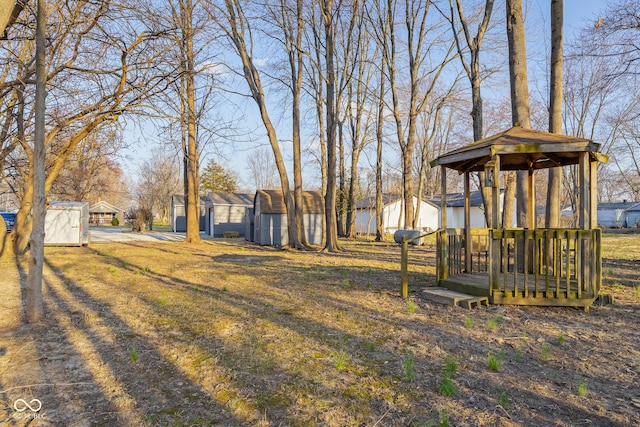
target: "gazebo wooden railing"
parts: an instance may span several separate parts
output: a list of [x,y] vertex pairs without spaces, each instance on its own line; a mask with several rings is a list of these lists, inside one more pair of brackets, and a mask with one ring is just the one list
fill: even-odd
[[466,256],[465,234],[463,229],[448,229],[437,232],[437,279],[440,284],[450,289],[478,296],[488,296],[492,303],[506,304],[539,305],[589,306],[598,295],[601,287],[601,259],[600,255],[601,233],[599,229],[590,230],[570,229],[472,229],[469,257]]

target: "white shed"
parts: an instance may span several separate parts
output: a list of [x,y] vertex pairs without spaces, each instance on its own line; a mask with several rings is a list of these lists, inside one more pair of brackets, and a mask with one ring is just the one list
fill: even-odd
[[45,235],[44,244],[50,246],[79,246],[90,244],[89,220],[89,204],[86,202],[74,202],[52,201],[47,208],[45,219]]
[[206,214],[205,231],[207,235],[217,237],[223,237],[225,232],[237,232],[239,236],[245,236],[246,230],[247,210],[253,207],[254,196],[250,194],[238,193],[211,192],[205,201]]
[[[404,207],[400,194],[383,194],[383,226],[385,233],[391,234],[400,229],[404,229]],[[369,197],[359,201],[356,205],[356,232],[360,234],[376,234],[376,226],[375,197]],[[420,213],[419,217],[416,222],[416,229],[426,231],[431,230],[435,230],[439,228],[439,207],[432,202],[421,200]],[[414,208],[417,206],[418,198],[414,196]]]
[[[448,193],[446,197],[447,199],[447,228],[464,228],[464,193]],[[472,191],[469,196],[470,202],[470,216],[471,228],[486,228],[487,226],[484,207],[482,199],[482,195],[480,191]],[[499,216],[502,216],[503,201],[504,195],[504,190],[500,189],[500,211]],[[432,198],[432,202],[439,207],[441,205],[439,196]],[[514,223],[515,225],[516,215],[514,211]]]
[[628,226],[627,216],[628,210],[634,208],[637,202],[632,202],[622,201],[624,202],[604,203],[599,203],[597,209],[597,221],[598,227],[611,228],[624,228]]

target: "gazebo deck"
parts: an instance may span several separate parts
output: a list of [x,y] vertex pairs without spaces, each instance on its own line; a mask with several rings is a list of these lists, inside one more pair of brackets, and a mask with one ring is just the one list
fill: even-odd
[[556,276],[548,276],[549,283],[542,282],[542,287],[539,281],[536,288],[536,279],[533,275],[526,277],[522,275],[517,278],[518,283],[517,290],[510,288],[505,290],[504,284],[501,280],[501,288],[491,291],[488,273],[461,273],[440,281],[440,286],[455,291],[475,296],[487,296],[491,304],[531,305],[542,306],[564,306],[587,307],[593,303],[595,296],[583,293],[579,299],[577,289],[578,283],[576,279],[570,279],[569,292],[567,292],[566,277],[561,277],[559,287]]
[[477,296],[487,296],[490,303],[499,304],[561,306],[589,307],[599,294],[601,275],[600,246],[601,236],[600,230],[559,229],[471,229],[468,233],[460,229],[438,230],[437,247],[438,258],[437,273],[439,286],[455,291]]

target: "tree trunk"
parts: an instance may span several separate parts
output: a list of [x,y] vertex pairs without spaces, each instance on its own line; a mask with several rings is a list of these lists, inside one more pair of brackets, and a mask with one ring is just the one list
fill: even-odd
[[[473,127],[474,141],[478,141],[484,137],[483,117],[483,104],[480,87],[481,87],[480,72],[480,47],[488,26],[492,12],[494,0],[486,0],[484,10],[483,20],[479,26],[476,36],[472,38],[462,7],[461,0],[456,0],[457,15],[460,21],[469,51],[470,59],[470,64],[464,60],[463,49],[459,41],[455,24],[453,5],[452,0],[450,0],[451,18],[451,23],[453,32],[458,48],[459,57],[464,67],[471,84],[472,94],[472,112],[471,112]],[[481,192],[487,226],[490,228],[497,226],[492,223],[493,213],[492,192],[490,188],[484,186],[484,171],[479,174],[481,186]]]
[[302,0],[296,0],[296,27],[295,38],[292,37],[292,47],[288,52],[291,71],[292,89],[292,130],[293,158],[295,211],[297,238],[303,246],[308,246],[305,230],[304,222],[303,201],[303,193],[301,149],[300,96],[302,88],[303,76],[303,60],[302,39],[304,27],[303,15],[303,4]]
[[[520,126],[526,129],[530,128],[529,100],[527,74],[525,36],[521,0],[507,0],[506,4],[507,20],[507,30],[509,50],[509,61],[511,96],[512,112],[512,121],[514,126]],[[528,227],[528,171],[518,171],[516,181],[517,215],[517,226],[522,227]],[[512,201],[505,196],[505,206]]]
[[224,0],[228,15],[226,16],[227,22],[221,22],[216,14],[210,13],[211,18],[227,31],[227,35],[234,46],[242,62],[244,78],[248,85],[252,96],[259,110],[263,124],[274,155],[274,158],[281,182],[281,187],[286,208],[288,237],[288,245],[297,249],[304,248],[298,238],[297,223],[295,213],[295,203],[290,190],[290,185],[285,164],[279,145],[277,133],[270,119],[266,104],[265,95],[260,76],[247,47],[244,33],[246,20],[239,0]]
[[196,130],[195,95],[195,78],[192,22],[193,14],[193,5],[192,0],[186,0],[180,4],[183,21],[183,34],[185,70],[186,96],[187,109],[186,113],[187,133],[187,191],[185,199],[186,217],[186,233],[185,242],[191,244],[200,244],[200,208],[199,185],[199,157]]
[[45,36],[46,18],[45,0],[38,0],[36,15],[37,22],[36,27],[36,85],[35,108],[35,125],[34,146],[32,167],[34,172],[29,175],[33,179],[32,183],[33,193],[32,203],[33,207],[32,228],[30,243],[29,266],[26,287],[26,316],[29,323],[41,322],[43,315],[42,282],[44,259],[45,220],[46,210],[45,181],[45,119],[46,75],[45,52],[46,40]]
[[338,121],[337,126],[338,140],[338,177],[337,206],[336,210],[337,214],[338,236],[342,237],[346,237],[346,220],[345,216],[346,212],[346,170],[345,161],[344,138],[344,124],[342,121]]
[[384,136],[383,132],[384,116],[384,110],[385,80],[382,71],[381,76],[378,104],[378,112],[376,134],[376,185],[375,202],[376,224],[376,236],[375,240],[379,242],[384,240],[383,207],[383,187],[382,183],[383,151],[383,142]]
[[[563,65],[563,28],[564,6],[563,0],[551,0],[551,46],[550,83],[549,132],[561,134],[562,130]],[[562,168],[549,168],[548,189],[546,203],[545,222],[547,228],[558,228],[560,224],[560,198],[562,175]]]
[[320,0],[321,12],[323,17],[325,34],[325,40],[326,84],[326,112],[327,134],[326,138],[327,144],[327,189],[325,197],[325,230],[326,236],[325,245],[325,249],[330,252],[337,252],[341,250],[338,243],[338,233],[336,211],[336,193],[337,187],[336,183],[337,149],[336,133],[337,121],[337,114],[335,102],[335,94],[336,90],[335,85],[335,46],[333,12],[333,0]]

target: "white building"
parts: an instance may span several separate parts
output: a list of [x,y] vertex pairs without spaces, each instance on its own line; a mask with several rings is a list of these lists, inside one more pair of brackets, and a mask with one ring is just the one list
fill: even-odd
[[[383,226],[385,233],[391,234],[400,229],[404,229],[404,207],[400,194],[383,194]],[[376,234],[376,226],[375,197],[369,197],[362,200],[356,204],[356,232],[360,234]],[[439,225],[439,207],[430,201],[421,200],[420,212],[416,222],[416,229],[425,231],[438,229]],[[418,203],[418,199],[414,196],[413,200],[414,210]]]

